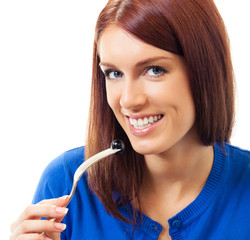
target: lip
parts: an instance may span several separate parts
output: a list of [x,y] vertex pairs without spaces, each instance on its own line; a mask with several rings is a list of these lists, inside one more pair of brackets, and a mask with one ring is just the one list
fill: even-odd
[[141,118],[144,119],[142,118],[147,117],[154,116],[152,117],[162,115],[163,117],[163,114],[143,114],[139,113],[141,114],[122,114],[124,115],[128,118],[137,119]]
[[150,116],[157,116],[157,114],[155,115],[151,115],[142,114],[138,115],[132,115],[126,116],[129,126],[131,133],[136,136],[144,136],[150,133],[156,128],[158,127],[158,126],[162,121],[164,118],[164,114],[163,117],[156,122],[151,125],[147,127],[142,129],[138,129],[134,128],[133,124],[132,126],[129,120],[129,116],[131,118],[139,119],[137,118],[142,118]]

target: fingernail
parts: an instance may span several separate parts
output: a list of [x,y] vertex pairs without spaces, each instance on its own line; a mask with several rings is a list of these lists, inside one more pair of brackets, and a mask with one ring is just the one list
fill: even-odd
[[44,240],[53,240],[53,239],[46,237],[45,236]]
[[66,228],[66,224],[60,223],[55,222],[54,224],[55,228],[59,229],[60,230],[65,230]]
[[63,196],[62,195],[61,200],[64,200],[68,198],[68,195],[64,195],[66,196]]
[[62,214],[66,214],[68,212],[68,208],[60,207],[56,207],[55,210],[56,212]]

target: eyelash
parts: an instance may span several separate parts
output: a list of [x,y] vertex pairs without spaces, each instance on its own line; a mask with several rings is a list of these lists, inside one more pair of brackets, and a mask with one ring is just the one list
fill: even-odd
[[114,69],[108,69],[104,71],[104,74],[107,79],[111,80],[110,75],[109,77],[110,73],[115,72],[119,73],[123,75],[124,74],[119,71]]
[[157,69],[161,71],[161,73],[153,76],[149,76],[149,77],[154,78],[158,78],[165,74],[166,72],[167,74],[167,70],[164,68],[158,65],[153,65],[146,68],[146,73],[148,73],[148,71],[154,69],[159,68]]
[[[148,77],[153,78],[158,78],[165,74],[166,72],[167,74],[167,70],[164,68],[158,65],[151,65],[153,66],[148,66],[145,70],[144,72],[146,73],[143,75],[148,75]],[[107,79],[112,80],[114,79],[112,78],[110,78],[110,73],[115,72],[121,74],[123,77],[123,73],[117,70],[113,69],[108,69],[104,71],[104,74]],[[155,68],[159,68],[157,69],[161,71],[161,73],[153,76],[151,76],[147,74],[149,70],[151,70]]]

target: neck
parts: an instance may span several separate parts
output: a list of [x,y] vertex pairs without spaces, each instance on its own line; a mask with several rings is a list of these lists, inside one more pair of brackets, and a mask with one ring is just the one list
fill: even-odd
[[172,200],[174,195],[178,199],[182,199],[187,194],[193,193],[196,196],[201,191],[208,177],[212,167],[213,161],[213,146],[205,146],[199,143],[194,144],[192,141],[192,143],[180,146],[176,146],[164,153],[155,155],[149,155],[145,156],[145,169],[142,190],[145,194],[150,193],[166,198],[171,195]]

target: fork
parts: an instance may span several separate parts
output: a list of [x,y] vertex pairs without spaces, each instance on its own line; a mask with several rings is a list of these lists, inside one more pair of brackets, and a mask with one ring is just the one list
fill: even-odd
[[[74,174],[73,183],[70,194],[69,195],[69,200],[65,207],[67,207],[72,199],[76,189],[77,185],[77,184],[85,171],[91,166],[95,163],[113,154],[120,153],[118,152],[122,153],[124,150],[124,144],[121,140],[117,139],[111,143],[111,147],[98,153],[86,160],[78,167]],[[57,218],[53,218],[49,220],[51,221],[55,221],[56,219]],[[42,235],[46,234],[44,232],[40,234]]]
[[117,139],[111,143],[111,144],[110,148],[107,149],[96,154],[85,161],[79,166],[75,172],[74,176],[73,185],[69,196],[69,200],[66,206],[64,207],[67,207],[71,200],[75,192],[77,184],[85,171],[92,165],[97,162],[113,154],[115,154],[121,151],[121,154],[124,150],[124,144],[121,140]]

